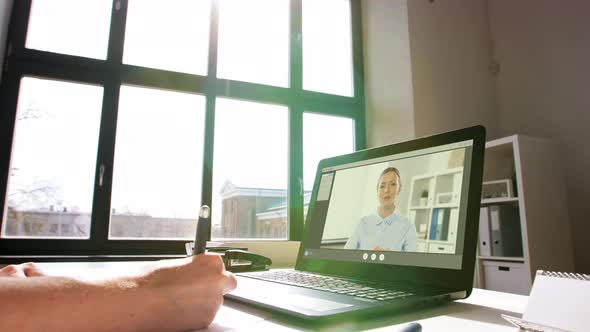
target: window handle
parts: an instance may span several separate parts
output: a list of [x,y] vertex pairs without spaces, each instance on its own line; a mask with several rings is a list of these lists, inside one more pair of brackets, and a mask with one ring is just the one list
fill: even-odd
[[104,174],[105,170],[105,168],[104,164],[101,164],[99,168],[99,187],[102,187],[103,183]]
[[299,192],[302,197],[303,197],[304,193],[304,189],[303,180],[301,177],[298,180],[299,188]]

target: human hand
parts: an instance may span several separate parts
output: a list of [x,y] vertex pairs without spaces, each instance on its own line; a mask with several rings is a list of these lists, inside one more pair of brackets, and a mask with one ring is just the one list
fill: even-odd
[[139,284],[141,288],[147,290],[149,296],[160,298],[158,313],[158,322],[165,322],[162,330],[188,330],[204,328],[212,322],[219,308],[223,302],[223,295],[236,288],[237,282],[233,274],[225,270],[222,260],[218,255],[203,254],[181,259],[155,262],[150,271],[143,277]]
[[5,266],[0,271],[0,310],[3,314],[0,324],[0,331],[37,331],[45,329],[59,331],[78,331],[91,326],[91,330],[102,331],[120,330],[129,331],[184,331],[204,328],[212,322],[223,301],[223,295],[236,287],[236,278],[230,273],[225,271],[221,258],[216,255],[203,254],[188,258],[150,263],[148,268],[132,276],[111,279],[90,281],[58,276],[47,276],[32,263]]
[[24,278],[42,276],[46,276],[33,262],[27,262],[29,263],[24,263],[16,265],[8,265],[1,269],[0,270],[0,277],[9,277]]

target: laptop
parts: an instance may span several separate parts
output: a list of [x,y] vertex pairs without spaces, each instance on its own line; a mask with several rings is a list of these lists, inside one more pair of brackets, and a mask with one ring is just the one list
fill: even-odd
[[318,167],[308,207],[304,232],[294,269],[273,270],[237,274],[238,286],[226,299],[268,310],[301,320],[318,322],[375,314],[391,314],[426,304],[445,302],[469,297],[473,284],[485,142],[485,130],[481,125],[459,130],[321,160]]

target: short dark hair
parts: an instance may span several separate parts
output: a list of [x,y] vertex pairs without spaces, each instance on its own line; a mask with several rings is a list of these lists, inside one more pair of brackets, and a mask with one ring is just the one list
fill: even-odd
[[377,190],[379,187],[380,181],[382,177],[386,174],[390,172],[394,172],[397,176],[399,181],[399,185],[400,189],[402,185],[401,176],[399,170],[395,167],[388,167],[382,171],[379,177],[377,185]]

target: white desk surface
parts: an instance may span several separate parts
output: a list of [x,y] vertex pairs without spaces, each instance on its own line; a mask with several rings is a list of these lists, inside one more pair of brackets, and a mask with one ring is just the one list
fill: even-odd
[[[412,313],[393,316],[372,321],[346,323],[338,325],[330,325],[320,330],[325,331],[397,331],[410,322],[419,322],[422,326],[422,331],[518,331],[518,329],[503,319],[499,314],[507,314],[512,316],[521,317],[527,303],[527,296],[496,292],[480,289],[474,289],[470,297],[464,300],[458,301],[441,306],[425,309]],[[213,323],[206,331],[307,331],[299,326],[287,325],[280,321],[274,320],[271,314],[226,301],[226,304],[222,307]]]
[[[422,331],[518,331],[518,329],[500,317],[501,313],[521,317],[527,304],[527,296],[478,289],[474,289],[469,298],[444,305],[425,309],[411,313],[402,314],[376,320],[360,322],[350,322],[338,325],[331,325],[321,328],[322,331],[397,331],[409,322],[419,322],[422,326]],[[204,331],[306,331],[302,326],[288,325],[281,321],[274,319],[272,314],[227,301],[225,302],[212,324]],[[44,271],[49,274],[93,278],[111,277],[133,271],[142,262],[114,262],[112,263],[43,263],[39,264]]]

